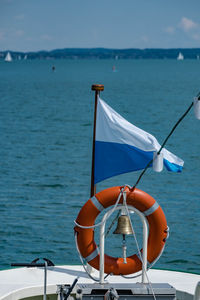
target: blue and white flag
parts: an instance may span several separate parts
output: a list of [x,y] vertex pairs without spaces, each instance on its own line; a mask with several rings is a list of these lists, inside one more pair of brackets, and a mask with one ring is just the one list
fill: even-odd
[[[98,99],[97,109],[96,128],[95,151],[94,180],[95,184],[107,178],[124,173],[144,169],[153,158],[154,153],[159,151],[161,146],[155,137],[130,123],[121,116],[102,100]],[[170,171],[177,172],[181,172],[183,167],[184,161],[166,149],[164,147],[161,152],[164,159],[164,166]]]

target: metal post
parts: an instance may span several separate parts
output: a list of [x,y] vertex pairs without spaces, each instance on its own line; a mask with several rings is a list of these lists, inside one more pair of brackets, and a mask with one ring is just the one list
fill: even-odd
[[46,300],[46,294],[47,280],[47,265],[48,265],[46,261],[44,263],[45,267],[44,265],[44,293],[43,300]]
[[143,219],[142,217],[143,229],[143,255],[142,259],[143,257],[142,272],[142,283],[148,283],[148,279],[146,274],[147,270],[147,252],[148,236],[148,228],[146,219],[143,215],[142,213]]
[[97,106],[98,96],[100,95],[100,91],[103,91],[104,89],[104,85],[98,84],[93,84],[91,88],[94,92],[95,90],[95,101],[94,118],[93,135],[93,141],[92,158],[92,163],[91,180],[91,190],[90,195],[91,197],[95,195],[96,191],[96,188],[94,184],[94,166],[95,150],[95,146],[96,128],[96,120]]
[[100,275],[100,284],[104,284],[104,252],[105,236],[105,226],[106,222],[105,221],[108,216],[111,212],[112,209],[111,209],[103,216],[102,221],[102,225],[100,227],[100,241],[99,245],[100,249],[100,269],[99,267]]
[[44,263],[37,263],[35,262],[39,260],[39,258],[30,263],[12,263],[11,266],[15,266],[20,267],[18,266],[25,267],[44,267],[44,291],[43,300],[46,300],[47,286],[47,266],[54,266],[54,264],[49,260],[45,258],[44,259]]

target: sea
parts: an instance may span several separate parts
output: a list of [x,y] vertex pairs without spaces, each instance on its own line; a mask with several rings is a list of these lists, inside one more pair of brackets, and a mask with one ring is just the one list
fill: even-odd
[[[81,208],[90,196],[93,123],[95,95],[91,88],[92,84],[104,84],[104,90],[100,95],[110,106],[130,122],[155,136],[161,144],[175,124],[187,109],[200,91],[200,60],[185,60],[181,61],[164,59],[160,60],[143,59],[135,60],[81,60],[25,60],[8,62],[0,61],[0,269],[9,269],[12,263],[29,263],[37,258],[47,258],[57,265],[71,264],[69,265],[81,264],[74,239],[74,222]],[[149,168],[141,180],[138,187],[153,196],[163,209],[170,231],[163,254],[153,267],[200,274],[200,122],[195,117],[192,109],[177,127],[165,147],[185,161],[182,173],[174,173],[164,170],[159,174]],[[137,171],[110,178],[97,185],[97,192],[109,187],[127,184],[134,186],[141,172]],[[109,231],[107,223],[106,253],[115,256],[122,256],[122,236],[112,234],[117,224]],[[135,253],[135,239],[131,236],[127,236],[127,256]],[[141,223],[133,213],[133,224],[141,240]],[[94,236],[98,244],[98,231]]]

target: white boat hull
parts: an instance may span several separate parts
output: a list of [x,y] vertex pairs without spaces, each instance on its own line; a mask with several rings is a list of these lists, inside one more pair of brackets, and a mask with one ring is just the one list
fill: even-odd
[[[13,269],[0,271],[0,300],[16,300],[28,297],[43,295],[44,289],[44,268],[17,268]],[[200,275],[187,273],[163,270],[157,270],[153,269],[148,272],[148,277],[151,283],[168,283],[177,290],[177,298],[180,300],[192,300],[194,295],[196,286],[200,279]],[[94,283],[86,274],[82,266],[74,266],[66,265],[64,266],[60,266],[48,267],[47,276],[47,295],[56,294],[57,289],[57,285],[66,284],[72,284],[75,278],[79,277],[78,283]],[[110,284],[115,283],[132,283],[141,282],[141,277],[133,279],[126,279],[120,276],[110,276],[106,279]],[[94,276],[98,277],[98,273],[95,269],[93,275]]]

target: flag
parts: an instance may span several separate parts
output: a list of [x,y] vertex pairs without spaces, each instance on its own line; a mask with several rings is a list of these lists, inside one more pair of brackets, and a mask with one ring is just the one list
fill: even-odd
[[[161,146],[155,137],[130,123],[120,115],[101,99],[99,97],[97,106],[96,127],[95,148],[94,171],[94,182],[95,184],[107,178],[117,175],[133,171],[144,169],[153,158],[154,152],[158,152]],[[163,163],[167,170],[174,172],[181,172],[183,167],[184,161],[166,149],[164,147],[161,152],[163,155]]]

